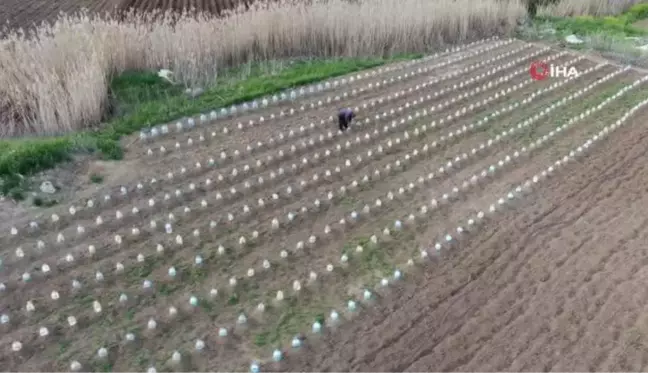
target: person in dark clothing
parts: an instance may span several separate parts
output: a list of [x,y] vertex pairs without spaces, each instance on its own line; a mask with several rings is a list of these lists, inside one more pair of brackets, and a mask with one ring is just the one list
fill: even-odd
[[347,108],[340,110],[338,114],[339,123],[339,127],[340,131],[344,131],[348,129],[349,125],[353,119],[356,115],[353,111]]

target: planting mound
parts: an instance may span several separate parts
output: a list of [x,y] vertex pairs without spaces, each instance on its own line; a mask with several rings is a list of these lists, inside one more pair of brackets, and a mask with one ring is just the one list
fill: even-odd
[[[642,367],[640,354],[624,361],[631,347],[640,350],[642,319],[637,317],[646,297],[638,285],[643,267],[641,197],[633,197],[645,172],[637,158],[643,135],[635,126],[645,104],[647,78],[632,69],[597,63],[577,55],[515,40],[484,40],[421,59],[382,67],[155,127],[140,135],[127,160],[139,165],[121,187],[104,186],[69,204],[7,225],[1,232],[0,363],[8,371],[141,371],[342,370],[564,369]],[[578,71],[575,75],[533,80],[528,67],[537,60]],[[340,107],[351,107],[358,115],[347,132],[338,132],[336,114]]]

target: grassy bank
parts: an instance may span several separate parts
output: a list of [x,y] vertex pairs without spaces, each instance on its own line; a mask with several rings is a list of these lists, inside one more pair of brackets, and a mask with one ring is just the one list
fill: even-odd
[[367,58],[298,61],[268,69],[267,64],[237,68],[221,75],[215,85],[196,98],[189,98],[180,87],[171,85],[150,72],[131,72],[123,74],[112,80],[110,88],[113,104],[113,117],[101,126],[100,130],[83,132],[60,136],[0,141],[0,167],[1,193],[20,200],[25,186],[25,176],[51,168],[61,162],[69,160],[75,153],[92,152],[98,151],[103,159],[120,159],[123,155],[120,138],[152,125],[168,122],[216,108],[226,107],[278,92],[293,87],[303,85],[396,61],[421,57],[423,55],[400,55],[392,58]]
[[[645,46],[648,42],[648,29],[640,26],[648,17],[648,3],[640,3],[627,7],[625,12],[613,15],[609,9],[599,8],[590,9],[594,15],[579,15],[571,17],[555,16],[547,8],[528,25],[518,30],[518,37],[527,40],[541,40],[546,42],[555,43],[577,50],[595,51],[605,57],[623,64],[631,64],[639,67],[648,68],[647,52]],[[566,43],[566,36],[575,35],[583,42],[576,44]],[[559,8],[554,9],[556,14],[571,14],[567,11],[569,7]],[[577,4],[572,4],[574,9],[585,9]],[[577,14],[581,13],[573,11]]]
[[535,0],[545,5],[538,8],[538,15],[543,16],[566,17],[588,16],[599,17],[616,16],[620,14],[626,13],[629,9],[637,4],[644,3],[646,0]]
[[617,15],[596,17],[598,16],[587,15],[571,17],[559,17],[548,15],[539,15],[536,20],[536,24],[544,22],[550,23],[555,30],[562,34],[589,35],[603,33],[612,36],[640,36],[648,34],[646,30],[636,27],[633,24],[638,21],[648,18],[648,3],[643,3],[632,6],[627,12]]

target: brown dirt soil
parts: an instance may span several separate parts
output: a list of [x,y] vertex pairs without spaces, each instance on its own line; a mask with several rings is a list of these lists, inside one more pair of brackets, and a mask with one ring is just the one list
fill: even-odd
[[644,128],[645,113],[602,144],[581,162],[568,166],[535,192],[533,197],[512,211],[506,212],[455,251],[430,265],[421,273],[396,288],[382,299],[379,305],[311,347],[307,355],[292,357],[280,368],[285,371],[644,371],[648,363],[646,348],[648,294],[646,290],[648,251],[645,247],[648,223],[644,210],[648,172],[645,160],[648,137]]
[[194,9],[198,11],[216,14],[220,14],[224,11],[236,9],[241,4],[248,4],[253,1],[235,0],[210,0],[206,1],[194,0],[183,1],[179,0],[63,0],[52,1],[40,0],[21,1],[13,0],[3,0],[0,4],[0,26],[8,25],[12,28],[27,27],[46,21],[50,22],[55,20],[61,12],[71,14],[86,9],[95,14],[115,13],[133,10],[140,12],[164,11],[171,10],[180,12],[184,10]]
[[[165,371],[241,371],[254,359],[268,361],[274,348],[287,350],[288,360],[274,368],[281,370],[378,370],[505,369],[518,360],[508,356],[503,363],[488,360],[526,346],[530,357],[513,366],[540,369],[536,361],[545,362],[546,345],[529,345],[541,340],[558,345],[585,335],[579,328],[567,337],[551,331],[566,332],[573,313],[556,312],[541,303],[584,307],[596,317],[598,304],[571,303],[583,290],[557,281],[562,278],[546,262],[556,259],[569,276],[579,276],[573,255],[605,236],[589,241],[565,222],[541,227],[541,244],[526,227],[545,218],[532,212],[557,199],[558,220],[595,205],[566,207],[572,201],[559,198],[562,184],[536,192],[517,206],[523,217],[516,220],[512,212],[501,216],[502,226],[492,224],[471,241],[421,267],[403,265],[460,223],[467,215],[486,208],[496,197],[543,169],[558,156],[622,115],[647,94],[638,87],[560,133],[553,130],[575,115],[592,108],[642,75],[630,70],[605,81],[600,78],[620,69],[610,64],[557,86],[558,80],[531,81],[526,70],[530,61],[557,55],[556,49],[531,58],[532,47],[452,78],[447,67],[346,100],[345,105],[360,106],[378,97],[404,90],[402,96],[362,110],[350,132],[326,138],[336,124],[319,124],[338,108],[334,103],[271,121],[245,131],[233,131],[218,140],[148,157],[141,153],[148,146],[168,146],[215,131],[290,107],[274,108],[163,138],[151,144],[133,144],[126,164],[79,163],[59,181],[68,188],[65,203],[40,213],[26,211],[12,219],[20,234],[0,230],[1,283],[5,286],[0,312],[11,320],[0,325],[0,365],[7,370],[40,371],[68,371],[73,360],[81,362],[83,371],[142,371],[152,366]],[[363,291],[397,268],[403,270],[409,284],[392,292],[377,289],[378,307],[356,318],[342,307],[350,299],[361,299]],[[309,330],[315,320],[324,320],[333,307],[351,321],[318,341]],[[318,124],[304,133],[248,154],[245,146],[311,122]],[[457,70],[525,45],[517,42],[470,57],[452,63]],[[464,182],[517,150],[523,154],[474,186]],[[513,330],[494,335],[522,323],[544,340],[523,333],[529,342],[504,344]],[[591,224],[612,214],[613,197],[625,188],[619,179]],[[400,231],[392,229],[397,218],[402,221],[425,205],[430,210]],[[208,167],[207,159],[239,148],[242,157]],[[301,353],[289,351],[292,337],[302,332],[310,337]],[[573,172],[562,171],[553,178],[568,186],[582,170],[572,163]],[[408,90],[433,77],[443,79],[429,88]],[[594,67],[596,63],[587,59],[573,63],[581,71]],[[554,136],[528,153],[525,149],[544,136]],[[568,53],[553,62],[562,65],[577,57]],[[588,359],[575,345],[563,351]],[[385,112],[388,116],[359,125],[366,118]],[[176,349],[183,357],[176,365],[169,360]],[[365,80],[347,85],[344,90],[358,88],[369,82]],[[105,177],[101,184],[90,183],[93,173]],[[14,341],[22,342],[21,352],[10,351]],[[282,149],[285,158],[267,162],[269,154],[276,158]],[[451,194],[454,187],[466,189],[459,197]],[[552,292],[564,298],[535,298]],[[295,107],[311,103],[311,97],[297,101]],[[28,228],[29,220],[39,221],[39,229]],[[507,67],[506,62],[520,57],[528,58]],[[202,351],[195,350],[197,339],[206,343]],[[107,357],[97,357],[99,348],[107,348]],[[100,314],[92,310],[95,301],[102,305]],[[190,296],[198,297],[198,306],[190,306]],[[219,337],[220,328],[227,328],[228,338]],[[573,198],[584,203],[588,196],[578,194]],[[448,57],[422,63],[429,67]],[[381,233],[386,226],[393,230],[388,237]],[[371,235],[379,236],[378,245],[371,244]],[[542,288],[539,281],[561,287]],[[127,332],[135,335],[135,341],[126,341]],[[600,283],[592,271],[590,284]],[[425,98],[443,88],[444,94]],[[256,159],[267,163],[257,170]],[[395,318],[411,313],[411,320]],[[236,323],[242,313],[248,321]],[[38,336],[44,326],[50,334]],[[274,217],[281,225],[272,230]],[[458,84],[481,77],[463,87]],[[124,196],[118,186],[128,187]],[[164,233],[168,223],[173,233]]]
[[68,14],[77,12],[84,8],[92,12],[101,14],[122,9],[127,0],[60,0],[56,1],[36,0],[31,1],[9,0],[3,0],[0,4],[0,25],[15,28],[21,27],[28,28],[34,25],[38,25],[44,21],[50,22],[56,19],[61,11]]

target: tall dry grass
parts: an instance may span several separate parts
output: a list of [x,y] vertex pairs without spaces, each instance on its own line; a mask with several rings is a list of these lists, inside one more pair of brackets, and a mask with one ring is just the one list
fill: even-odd
[[538,15],[547,16],[565,17],[570,16],[582,16],[586,15],[597,16],[604,16],[620,14],[626,11],[635,4],[646,2],[646,0],[562,0],[557,3],[545,6],[538,9]]
[[236,11],[221,20],[207,15],[174,17],[168,14],[164,18],[130,14],[122,19],[90,17],[87,13],[61,18],[51,26],[42,26],[32,34],[13,32],[0,41],[0,137],[32,133],[56,133],[92,126],[100,122],[108,101],[107,85],[111,76],[130,69],[171,68],[181,81],[189,85],[211,83],[220,69],[250,61],[302,56],[380,56],[403,52],[420,52],[442,44],[460,42],[510,31],[526,11],[518,0],[369,0],[361,1],[331,0],[260,3],[248,12]]

